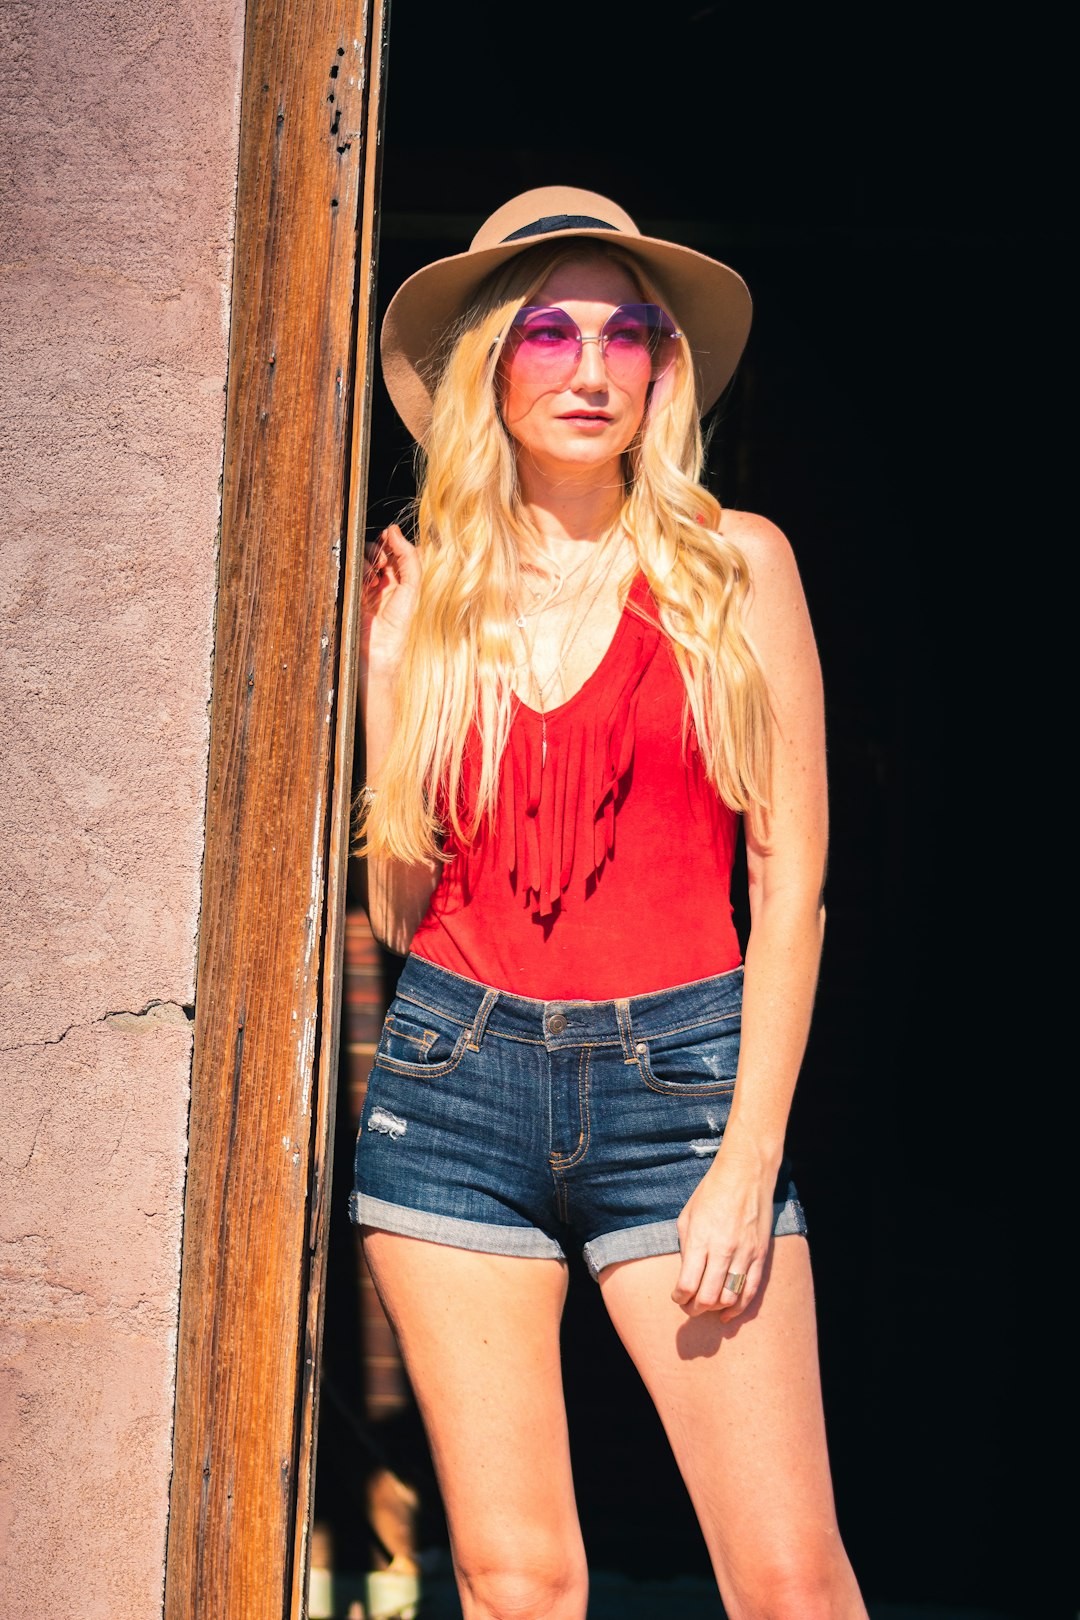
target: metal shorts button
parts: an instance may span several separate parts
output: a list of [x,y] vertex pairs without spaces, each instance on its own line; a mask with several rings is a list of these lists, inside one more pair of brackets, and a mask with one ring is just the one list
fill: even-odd
[[550,1034],[559,1035],[567,1028],[568,1020],[562,1013],[556,1013],[549,1018],[548,1023],[548,1030]]

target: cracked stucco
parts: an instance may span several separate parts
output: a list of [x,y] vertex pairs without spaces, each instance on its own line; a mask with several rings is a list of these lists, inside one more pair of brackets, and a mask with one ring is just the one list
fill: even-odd
[[0,812],[5,874],[0,896],[0,1488],[0,1614],[77,1614],[80,1620],[161,1616],[201,862],[243,18],[243,0],[151,0],[136,9],[98,0],[59,9],[11,0],[0,17],[0,420],[0,748],[5,763]]
[[[192,1004],[182,1006],[175,1002],[153,999],[144,1007],[136,1011],[128,1010],[116,1010],[104,1013],[88,1023],[107,1023],[119,1027],[136,1029],[145,1027],[152,1022],[186,1023],[194,1017],[194,1008]],[[0,1054],[29,1050],[34,1048],[61,1044],[79,1025],[71,1024],[56,1036],[38,1040],[18,1042],[10,1046],[0,1046]]]

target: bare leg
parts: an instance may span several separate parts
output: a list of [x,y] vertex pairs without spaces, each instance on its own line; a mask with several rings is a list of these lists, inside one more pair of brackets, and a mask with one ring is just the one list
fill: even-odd
[[866,1620],[866,1612],[836,1524],[821,1400],[814,1305],[808,1246],[800,1236],[774,1239],[764,1287],[745,1315],[725,1327],[712,1312],[691,1319],[669,1298],[678,1273],[678,1255],[623,1262],[607,1267],[600,1278],[605,1304],[656,1405],[701,1524],[729,1620]]
[[567,1287],[565,1264],[556,1260],[492,1256],[365,1228],[365,1258],[396,1334],[427,1433],[443,1499],[465,1620],[585,1620],[588,1576],[572,1483],[559,1351],[559,1327]]

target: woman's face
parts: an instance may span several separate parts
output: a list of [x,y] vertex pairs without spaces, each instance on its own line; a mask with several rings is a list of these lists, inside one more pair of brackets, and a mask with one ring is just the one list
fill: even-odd
[[[563,476],[572,469],[599,471],[619,459],[633,440],[645,412],[649,382],[647,369],[618,387],[609,374],[598,342],[585,342],[574,374],[558,389],[530,378],[528,365],[507,346],[497,374],[502,421],[518,446],[519,466],[523,458],[537,470]],[[611,261],[585,258],[561,264],[528,301],[535,306],[560,306],[575,320],[583,338],[597,338],[610,314],[623,303],[641,303],[642,294],[627,274]]]

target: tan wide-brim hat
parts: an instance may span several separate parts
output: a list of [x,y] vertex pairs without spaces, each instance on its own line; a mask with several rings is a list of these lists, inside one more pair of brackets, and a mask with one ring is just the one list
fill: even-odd
[[450,325],[464,312],[483,279],[529,247],[563,238],[591,238],[616,243],[654,276],[693,352],[701,413],[709,409],[732,378],[749,334],[752,308],[750,294],[742,278],[728,266],[687,247],[643,235],[627,213],[606,197],[573,187],[543,187],[517,195],[493,213],[478,230],[467,251],[426,265],[402,283],[388,306],[381,330],[381,354],[384,379],[394,406],[415,439],[424,440],[431,418],[431,358]]

